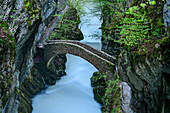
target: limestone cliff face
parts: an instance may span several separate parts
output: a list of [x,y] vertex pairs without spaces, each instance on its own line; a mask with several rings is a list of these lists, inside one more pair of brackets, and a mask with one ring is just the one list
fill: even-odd
[[[8,28],[8,24],[6,22],[0,21],[0,51],[0,112],[2,112],[2,110],[5,105],[10,94],[10,89],[12,82],[12,75],[14,70],[14,66],[15,50],[15,42],[14,38],[9,32]],[[4,28],[5,28],[6,26],[6,29],[1,29]]]
[[[150,56],[137,56],[137,58],[132,61],[131,60],[128,54],[130,54],[127,52],[122,52],[118,64],[118,70],[121,80],[128,83],[130,86],[132,90],[131,91],[131,97],[130,105],[133,110],[138,113],[159,113],[163,111],[166,113],[168,113],[170,110],[168,106],[170,105],[170,100],[169,95],[170,97],[170,90],[169,92],[170,84],[169,86],[170,80],[169,78],[170,74],[170,62],[166,59],[161,59],[161,56],[156,58],[154,58]],[[169,52],[168,50],[167,56],[168,57]]]
[[[126,92],[129,96],[124,95],[124,88],[122,88],[122,94],[123,98],[122,99],[122,103],[124,103],[123,100],[124,99],[128,98],[128,104],[130,101],[130,106],[127,105],[125,109],[122,111],[129,113],[130,111],[131,110],[126,110],[131,107],[136,113],[158,113],[162,112],[169,113],[170,111],[169,107],[167,106],[170,106],[169,94],[170,92],[169,88],[170,64],[169,60],[170,56],[168,55],[170,49],[168,45],[170,41],[166,40],[164,44],[160,45],[159,44],[157,45],[162,47],[161,51],[156,51],[157,55],[155,58],[153,54],[143,56],[141,55],[136,56],[136,58],[132,60],[129,52],[123,50],[123,49],[119,50],[119,45],[117,45],[114,41],[119,35],[115,36],[115,29],[114,31],[115,26],[112,25],[112,20],[111,22],[112,17],[108,16],[109,15],[107,11],[102,13],[104,13],[104,14],[102,30],[106,33],[106,37],[112,37],[108,39],[104,38],[102,42],[103,46],[102,50],[114,56],[117,52],[119,56],[119,58],[117,68],[118,69],[118,73],[122,82],[126,82],[131,87],[131,91],[129,90],[131,92]],[[168,0],[166,0],[165,4],[163,6],[163,2],[158,0],[157,3],[157,7],[158,9],[158,5],[160,10],[154,10],[149,8],[150,12],[154,12],[153,20],[155,20],[154,29],[158,28],[162,29],[165,28],[165,33],[166,31],[169,35],[169,16],[170,18],[168,7],[170,3]],[[139,3],[143,2],[144,1],[134,0],[128,0],[128,5],[127,7],[133,6]],[[162,23],[160,23],[160,26],[157,24],[159,19],[165,20],[164,21],[164,23],[165,27],[162,27]],[[115,22],[117,21],[113,21],[113,23]],[[157,48],[155,44],[154,46]],[[119,55],[119,51],[120,51],[120,55]]]
[[[169,95],[170,95],[169,84],[170,68],[169,55],[170,49],[168,45],[169,45],[169,37],[168,37],[161,41],[164,42],[159,44],[154,44],[153,51],[151,54],[143,55],[137,55],[133,60],[132,56],[134,55],[132,52],[122,51],[119,57],[118,66],[117,65],[119,75],[122,81],[127,82],[129,86],[130,84],[131,90],[131,94],[130,107],[135,111],[133,112],[142,113],[161,113],[159,112],[169,113],[170,111],[170,110],[168,106],[170,106],[170,102]],[[165,5],[163,5],[162,1],[156,1],[159,3],[157,3],[161,11],[154,11],[155,15],[153,17],[156,23],[157,19],[164,19],[165,30],[168,34],[169,32],[169,18],[168,20],[169,16],[168,10],[166,6],[169,6],[169,2],[167,0]],[[159,28],[163,30],[162,23],[157,26],[156,25],[158,24],[154,24],[154,29]],[[133,0],[133,5],[138,3],[138,1]],[[163,12],[164,9],[164,14]]]
[[[120,29],[117,29],[115,26],[115,24],[119,26],[121,26],[119,22],[117,24],[117,20],[120,19],[120,20],[125,17],[122,14],[120,18],[116,18],[121,15],[118,15],[114,14],[113,10],[113,8],[115,12],[119,12],[119,10],[121,14],[122,13],[119,9],[118,7],[110,6],[106,5],[106,7],[105,5],[102,11],[103,15],[103,21],[101,29],[102,29],[102,50],[109,54],[114,56],[114,57],[118,58],[120,51],[119,43],[118,43],[113,40],[117,40],[120,35],[119,36]],[[132,0],[125,0],[124,3],[124,7],[126,7],[124,11],[123,9],[124,12],[130,7]],[[114,4],[114,1],[113,2]]]
[[[65,74],[65,66],[66,58],[64,54],[53,57],[52,62],[45,61],[44,58],[43,48],[51,32],[49,31],[55,31],[55,28],[62,22],[60,17],[53,15],[63,15],[70,10],[74,21],[77,20],[76,24],[74,28],[77,38],[72,37],[72,38],[80,40],[80,36],[82,40],[82,34],[77,27],[79,23],[78,20],[79,20],[77,12],[74,8],[69,8],[65,0],[40,0],[36,1],[32,0],[5,0],[0,3],[0,19],[8,23],[9,24],[9,28],[15,38],[16,42],[16,48],[14,48],[16,54],[10,57],[15,63],[13,70],[6,69],[12,73],[10,76],[12,80],[11,85],[10,92],[8,94],[9,90],[2,93],[6,100],[2,104],[0,100],[0,106],[3,110],[3,113],[31,113],[32,109],[31,103],[31,99],[38,93],[44,89],[46,85],[52,85]],[[0,90],[4,92],[4,88]],[[4,54],[4,57],[9,55]],[[4,70],[1,71],[6,74]],[[9,59],[7,57],[5,60]],[[61,35],[64,37],[64,34]],[[15,57],[15,62],[13,56],[14,58]],[[10,66],[10,64],[7,65]]]
[[[38,53],[37,47],[43,47],[49,34],[49,32],[54,24],[59,21],[58,17],[54,17],[53,15],[63,13],[68,9],[68,7],[65,2],[65,0],[41,0],[37,1],[13,0],[6,0],[0,2],[0,10],[1,19],[9,24],[9,28],[15,38],[17,44],[16,45],[15,68],[13,68],[12,83],[9,97],[7,102],[3,110],[3,113],[18,113],[16,112],[25,113],[30,113],[32,109],[31,104],[30,98],[32,97],[44,88],[47,81],[53,80],[50,84],[54,84],[54,80],[57,80],[56,73],[48,72],[52,75],[43,79],[42,74],[38,72],[44,70],[39,68],[39,67],[43,61],[38,61],[42,59],[37,57],[42,52]],[[60,66],[62,64],[63,66],[63,61],[60,62],[61,58],[56,58],[56,60],[59,60],[56,65]],[[60,74],[64,74],[63,70]],[[6,61],[9,55],[5,55],[7,56]],[[11,59],[14,61],[14,58]],[[12,64],[8,64],[9,66]],[[30,94],[27,92],[31,92]],[[36,53],[38,54],[35,56]],[[5,73],[5,71],[2,72]],[[4,95],[7,96],[9,95]]]

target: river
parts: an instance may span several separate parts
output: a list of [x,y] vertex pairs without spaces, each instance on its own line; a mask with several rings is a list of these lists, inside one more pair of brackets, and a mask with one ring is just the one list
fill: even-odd
[[[50,86],[44,91],[37,95],[32,99],[33,104],[32,102],[33,109],[32,113],[101,113],[101,105],[94,100],[93,88],[91,86],[90,78],[92,77],[93,73],[97,71],[97,69],[91,64],[85,60],[77,56],[72,55],[67,53],[66,58],[67,56],[66,69],[66,75],[61,78],[62,79],[58,81],[57,80],[55,85],[51,86]],[[85,14],[79,18],[82,20],[79,26],[84,36],[84,39],[80,41],[87,44],[88,44],[100,50],[101,48],[101,30],[97,29],[101,26],[101,22],[99,18],[99,17],[93,14],[91,9],[94,9],[97,4],[97,3],[87,2],[89,3],[83,3]],[[100,12],[95,13],[100,15]]]

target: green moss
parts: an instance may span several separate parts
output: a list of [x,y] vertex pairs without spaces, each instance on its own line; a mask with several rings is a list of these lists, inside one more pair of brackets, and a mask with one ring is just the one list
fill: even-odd
[[93,92],[94,90],[95,99],[100,103],[103,105],[102,112],[105,113],[114,113],[121,112],[121,106],[120,106],[121,104],[120,99],[121,101],[120,96],[120,88],[118,84],[120,83],[119,77],[116,75],[115,74],[115,79],[111,80],[106,80],[107,75],[99,73],[100,72],[95,72],[93,75],[93,77],[91,79],[92,86],[94,87]]
[[54,30],[52,31],[50,36],[49,39],[56,40],[79,40],[83,38],[83,35],[82,35],[80,30],[78,29],[78,25],[80,22],[80,16],[79,18],[78,13],[76,9],[72,7],[70,7],[66,12],[65,14],[60,16],[60,18],[61,18],[59,23],[55,26]]
[[156,42],[160,42],[161,45],[163,45],[167,43],[168,42],[170,42],[170,37],[168,36],[166,37],[162,38],[164,39],[160,39]]
[[130,7],[135,6],[137,6],[139,1],[140,0],[133,0]]
[[5,95],[1,97],[2,105],[4,107],[7,101],[8,97],[8,95]]
[[[2,72],[0,76],[4,76],[2,77],[4,78],[0,79],[1,83],[0,86],[2,91],[1,94],[2,92],[1,96],[2,95],[1,99],[2,103],[2,107],[4,107],[9,97],[10,93],[10,89],[12,82],[13,66],[14,65],[8,65],[11,64],[15,63],[13,62],[15,58],[15,52],[16,46],[15,39],[13,35],[8,28],[9,27],[8,23],[1,20],[0,23],[1,27],[0,25],[0,64],[1,64],[5,65],[3,67],[3,72],[7,73],[4,75]],[[7,56],[10,56],[10,59],[7,59]],[[11,71],[9,72],[8,70],[10,69]],[[9,64],[6,63],[9,62]]]
[[[162,37],[166,37],[167,35],[165,32],[165,28],[163,24],[163,9],[165,2],[164,2],[161,0],[155,1],[151,3],[149,2],[151,1],[141,1],[143,0],[137,1],[139,0],[133,0],[130,8],[126,14],[127,14],[124,20],[123,25],[121,32],[121,36],[117,42],[119,42],[131,55],[134,58],[139,55],[141,55],[139,56],[151,54],[156,57],[159,56],[157,53],[158,52],[154,53],[156,48],[155,49],[155,44],[158,43],[158,39],[161,43]],[[144,4],[145,7],[141,7],[141,5],[139,4]],[[136,9],[138,10],[134,10],[134,8]]]
[[38,19],[40,19],[40,15],[41,11],[37,4],[35,0],[24,0],[24,8],[25,12],[30,16],[28,18],[24,18],[24,21],[25,19],[27,23],[30,27],[31,25],[31,20],[32,22],[33,18]]
[[0,24],[1,24],[0,29],[0,49],[1,47],[0,51],[0,55],[1,53],[0,58],[0,63],[2,63],[5,59],[4,55],[8,54],[8,49],[10,49],[10,58],[11,60],[14,59],[15,54],[15,50],[16,46],[15,39],[13,35],[8,28],[9,27],[7,23],[8,22],[5,22],[1,21]]
[[30,113],[32,111],[31,102],[28,98],[28,96],[27,98],[23,92],[20,92],[18,96],[19,96],[20,104],[19,108],[18,109],[18,113]]

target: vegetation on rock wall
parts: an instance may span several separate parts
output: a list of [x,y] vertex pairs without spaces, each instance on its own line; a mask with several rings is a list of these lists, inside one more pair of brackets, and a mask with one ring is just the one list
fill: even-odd
[[8,28],[9,28],[8,23],[1,20],[0,21],[0,33],[1,31],[0,36],[1,36],[0,39],[0,52],[1,52],[0,56],[1,54],[0,59],[0,63],[2,63],[3,55],[4,54],[6,54],[3,52],[7,52],[7,50],[9,47],[11,51],[13,51],[11,54],[13,57],[15,53],[15,39],[12,34]]
[[[111,42],[117,42],[121,45],[121,50],[129,51],[125,53],[128,56],[126,61],[122,64],[120,65],[122,66],[124,70],[120,70],[123,71],[128,74],[125,76],[130,76],[131,72],[128,70],[133,70],[132,73],[135,69],[132,67],[137,64],[133,63],[138,59],[142,59],[146,57],[146,56],[155,60],[161,61],[161,62],[165,63],[169,62],[169,54],[168,56],[169,50],[170,38],[165,30],[165,28],[163,20],[163,12],[164,4],[167,2],[164,0],[133,0],[131,4],[132,5],[127,4],[126,2],[131,0],[98,0],[103,2],[103,12],[102,10],[103,16],[102,14],[103,22],[102,27],[101,27],[103,35],[103,40],[114,40]],[[135,105],[139,104],[141,104],[134,101],[134,102],[131,103]],[[119,55],[120,59],[121,59],[125,56]],[[129,84],[133,84],[132,81],[130,81]],[[147,76],[148,73],[144,73],[147,74],[142,76]],[[154,99],[153,100],[149,100],[154,103]],[[144,77],[139,78],[144,80]],[[132,88],[135,92],[136,90],[132,87]],[[136,92],[133,96],[138,94]],[[139,62],[143,64],[145,62]],[[143,71],[142,67],[140,71]],[[113,47],[114,46],[116,45],[113,43]],[[127,65],[125,64],[131,64],[129,65],[125,66]],[[129,80],[130,78],[127,77]],[[151,91],[152,89],[148,90]],[[149,98],[149,95],[148,97],[145,98]],[[135,107],[132,108],[135,109]],[[149,68],[151,67],[146,67]],[[138,77],[140,76],[139,74]],[[146,106],[147,107],[150,105]]]
[[[60,21],[55,27],[53,31],[52,31],[50,36],[49,39],[62,40],[78,40],[76,39],[80,40],[83,39],[83,36],[81,32],[78,27],[79,22],[80,24],[80,19],[78,15],[78,13],[76,9],[72,7],[71,6],[68,10],[63,16],[60,20]],[[59,16],[61,15],[57,15],[55,16]]]
[[[98,0],[103,2],[103,23],[101,28],[103,33],[103,39],[106,40],[114,40],[114,42],[118,42],[121,45],[122,49],[128,50],[130,54],[131,52],[132,58],[134,58],[138,55],[147,55],[158,56],[161,54],[158,54],[158,50],[162,50],[161,47],[161,42],[164,40],[170,39],[166,32],[163,20],[163,12],[164,4],[167,2],[164,0],[153,1],[149,0],[133,0],[130,6],[129,4],[129,7],[126,0],[112,0],[108,1],[104,0]],[[164,57],[164,54],[161,55]]]
[[35,0],[24,0],[24,8],[25,12],[27,12],[29,16],[27,17],[29,18],[24,18],[25,21],[26,19],[27,24],[31,25],[31,22],[33,18],[39,19],[40,17],[40,12],[41,12],[40,8],[37,4]]
[[4,107],[10,94],[10,87],[12,83],[12,76],[14,68],[15,49],[16,47],[15,43],[15,39],[10,31],[9,31],[7,22],[5,22],[1,20],[0,21],[0,93],[2,105],[2,107]]
[[155,44],[161,45],[160,44],[161,40],[164,40],[167,36],[164,29],[165,29],[163,23],[163,11],[164,1],[161,0],[156,2],[154,1],[152,1],[152,2],[148,0],[149,1],[133,1],[131,6],[126,13],[126,15],[122,23],[122,28],[120,32],[120,36],[121,35],[117,41],[118,42],[124,46],[127,50],[132,51],[139,54],[145,54],[152,53],[155,48]]
[[92,86],[94,87],[93,92],[94,90],[94,96],[96,101],[97,101],[103,105],[102,110],[103,113],[120,113],[121,111],[121,103],[120,86],[120,82],[119,78],[115,73],[115,77],[112,81],[111,79],[106,81],[107,74],[106,76],[106,74],[102,74],[98,72],[97,73],[96,71],[91,79]]

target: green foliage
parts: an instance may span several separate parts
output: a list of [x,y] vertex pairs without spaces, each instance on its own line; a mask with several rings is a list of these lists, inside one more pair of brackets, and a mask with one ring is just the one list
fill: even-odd
[[150,3],[148,4],[155,5],[156,4],[155,0],[151,1],[152,0],[146,0]]
[[[9,27],[7,22],[1,21],[0,19],[0,64],[3,64],[1,63],[6,62],[6,58],[5,56],[6,54],[10,54],[11,59],[14,59],[15,54],[15,50],[16,46],[15,39],[13,35],[8,28]],[[4,67],[7,69],[10,67]],[[9,51],[10,49],[10,53],[8,53]]]
[[[158,2],[147,0],[146,2],[137,4],[136,5],[132,5],[126,13],[126,17],[124,19],[122,29],[120,33],[121,34],[120,38],[116,41],[118,42],[124,46],[127,50],[132,51],[138,54],[146,54],[151,53],[154,51],[155,47],[154,45],[157,43],[161,43],[156,40],[160,40],[163,39],[167,35],[164,30],[163,20],[162,16],[159,15],[163,12],[161,12],[163,9],[163,4],[161,1],[159,4],[161,4],[162,5],[158,5],[158,3]],[[158,12],[160,13],[158,16]],[[156,7],[156,12],[155,10]]]
[[51,33],[49,39],[53,39],[66,40],[75,38],[77,37],[75,36],[80,37],[80,36],[75,35],[78,34],[78,25],[80,22],[78,14],[76,9],[72,7],[70,7],[67,12],[63,15],[59,14],[53,16],[60,16],[60,22],[56,25],[54,29]]
[[127,5],[126,4],[125,0],[97,0],[103,3],[100,4],[102,4],[100,8],[97,9],[100,9],[101,7],[102,11],[102,17],[103,21],[102,25],[101,29],[102,27],[102,38],[108,40],[112,40],[117,38],[121,35],[120,34],[123,18],[125,15],[126,8],[123,7]]
[[37,4],[35,0],[24,0],[24,4],[25,12],[27,12],[29,16],[29,18],[24,18],[24,20],[26,20],[28,25],[31,25],[31,21],[33,18],[40,19],[39,14],[40,16],[40,11],[41,13],[39,6],[38,8]]
[[1,31],[0,38],[0,48],[4,48],[3,47],[8,45],[8,46],[12,48],[10,49],[15,49],[15,37],[14,39],[13,35],[8,28],[9,27],[7,22],[2,21],[1,19],[0,21],[0,33]]
[[150,31],[151,29],[149,25],[150,25],[151,21],[151,20],[147,15],[145,11],[143,14],[139,12],[139,7],[135,6],[134,6],[130,8],[129,9],[125,14],[130,15],[125,17],[123,22],[123,26],[121,32],[120,31],[121,36],[117,42],[120,42],[118,43],[123,44],[129,47],[129,48],[134,47],[138,49],[140,51],[144,51],[145,53],[146,49],[144,46],[141,46],[145,43],[150,41],[151,40]]
[[121,44],[121,46],[130,51],[136,54],[145,54],[152,53],[155,48],[154,44],[159,43],[157,40],[162,39],[168,35],[163,33],[165,33],[162,16],[163,8],[165,1],[160,0],[158,1],[152,0],[143,1],[133,0],[130,9],[129,7],[127,11],[127,5],[125,0],[118,1],[116,0],[98,0],[103,2],[103,24],[102,26],[103,38],[107,40],[113,40]]
[[88,0],[66,0],[68,6],[69,5],[71,7],[75,8],[78,12],[79,17],[80,16],[84,14],[85,14],[82,4],[86,2],[88,2]]
[[140,6],[144,8],[146,5],[145,3],[141,3]]
[[120,81],[118,75],[116,80],[111,80],[107,81],[107,86],[104,98],[105,102],[104,112],[105,111],[111,113],[120,113],[121,111],[121,100],[120,96],[121,98],[120,91],[120,87],[119,85]]
[[[98,76],[95,76],[95,79],[99,79],[100,83],[102,80],[102,79],[106,80],[105,83],[106,84],[105,93],[102,100],[104,100],[104,105],[102,109],[102,112],[107,113],[120,113],[121,111],[121,102],[120,87],[120,83],[119,76],[115,74],[114,77],[114,79],[109,79],[108,81],[107,76],[109,75],[105,74],[98,73]],[[102,82],[101,84],[103,84]]]

